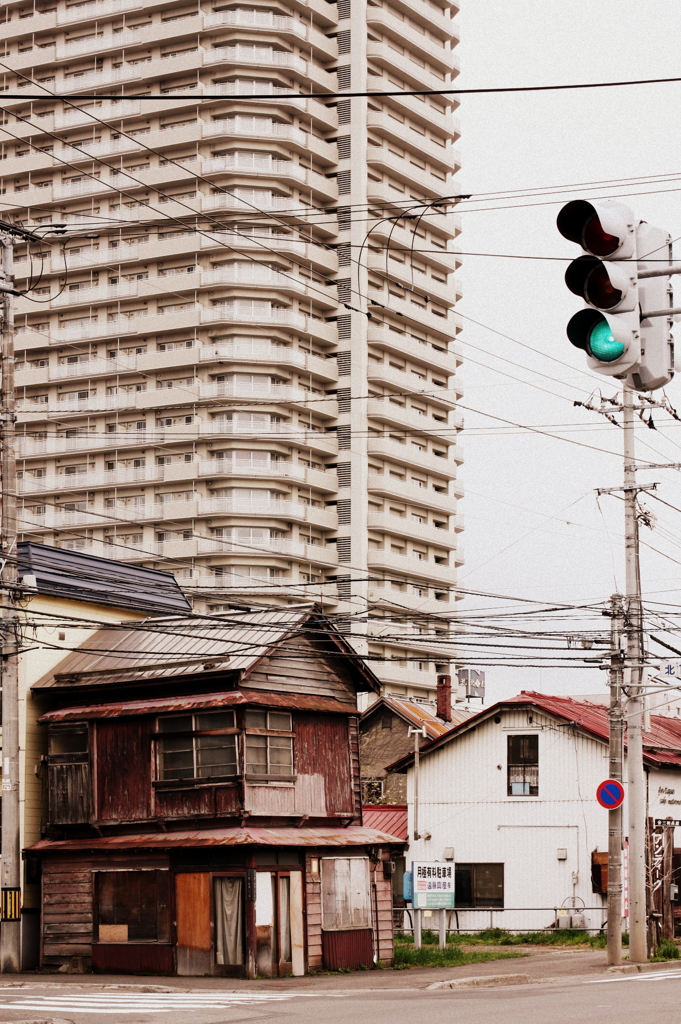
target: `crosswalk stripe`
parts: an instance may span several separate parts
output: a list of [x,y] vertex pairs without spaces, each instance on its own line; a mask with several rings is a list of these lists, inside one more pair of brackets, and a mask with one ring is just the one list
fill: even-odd
[[659,981],[677,979],[681,978],[681,970],[667,970],[669,971],[651,972],[599,979],[592,979],[586,982],[588,984],[597,984],[617,982],[636,981]]
[[[190,993],[185,992],[171,993],[109,992],[79,992],[44,995],[17,993],[0,989],[0,1009],[54,1011],[95,1014],[164,1013],[182,1010],[207,1010],[285,1001],[297,998],[319,998],[320,993],[310,992],[290,992],[280,993],[270,992]],[[332,997],[343,998],[341,993],[329,993]]]

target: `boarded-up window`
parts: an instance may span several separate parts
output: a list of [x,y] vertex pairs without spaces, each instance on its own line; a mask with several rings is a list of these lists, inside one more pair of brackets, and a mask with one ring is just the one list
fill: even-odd
[[370,927],[370,891],[368,858],[358,857],[339,858],[322,858],[321,886],[322,902],[322,929],[327,930],[343,930]]
[[97,910],[98,942],[109,942],[169,941],[169,872],[162,870],[144,871],[103,871],[97,873]]

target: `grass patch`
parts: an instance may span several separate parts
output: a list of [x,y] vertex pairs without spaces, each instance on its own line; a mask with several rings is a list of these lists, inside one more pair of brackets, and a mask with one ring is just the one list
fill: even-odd
[[[608,938],[602,933],[591,935],[584,930],[568,929],[549,929],[535,932],[511,933],[501,928],[492,928],[476,933],[450,933],[447,938],[447,945],[453,949],[462,946],[486,945],[513,946],[521,945],[580,946],[595,948],[606,948]],[[438,934],[429,928],[422,931],[422,942],[424,946],[438,945]],[[412,935],[408,933],[397,933],[395,937],[395,948],[413,945]],[[623,945],[628,945],[628,933],[623,938]]]
[[666,961],[676,959],[680,957],[679,949],[675,942],[670,939],[666,938],[661,940],[655,956],[651,957],[651,961]]
[[412,943],[396,942],[394,954],[394,969],[404,969],[412,967],[436,967],[455,966],[507,958],[522,957],[529,954],[516,951],[512,952],[504,952],[482,951],[468,952],[455,945],[442,950],[430,944],[423,946],[419,949],[414,949]]

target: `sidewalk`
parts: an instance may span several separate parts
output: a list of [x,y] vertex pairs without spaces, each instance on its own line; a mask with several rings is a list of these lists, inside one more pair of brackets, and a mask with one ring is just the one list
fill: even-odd
[[386,970],[358,971],[348,974],[322,974],[303,977],[249,980],[220,977],[166,977],[160,976],[27,973],[0,981],[0,987],[15,986],[83,986],[99,988],[119,987],[123,989],[161,991],[184,990],[204,991],[279,990],[293,989],[308,992],[366,990],[425,989],[434,983],[461,977],[503,976],[521,973],[538,982],[549,978],[596,977],[608,970],[605,950],[552,949],[518,946],[513,949],[529,955],[495,961],[437,968],[415,968],[407,970]]

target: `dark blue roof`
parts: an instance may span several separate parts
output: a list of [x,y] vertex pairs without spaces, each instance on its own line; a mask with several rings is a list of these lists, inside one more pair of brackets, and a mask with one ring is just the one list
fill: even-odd
[[115,560],[27,541],[18,543],[18,576],[20,580],[27,575],[35,575],[38,593],[71,599],[164,615],[191,611],[191,606],[171,573],[129,564]]

